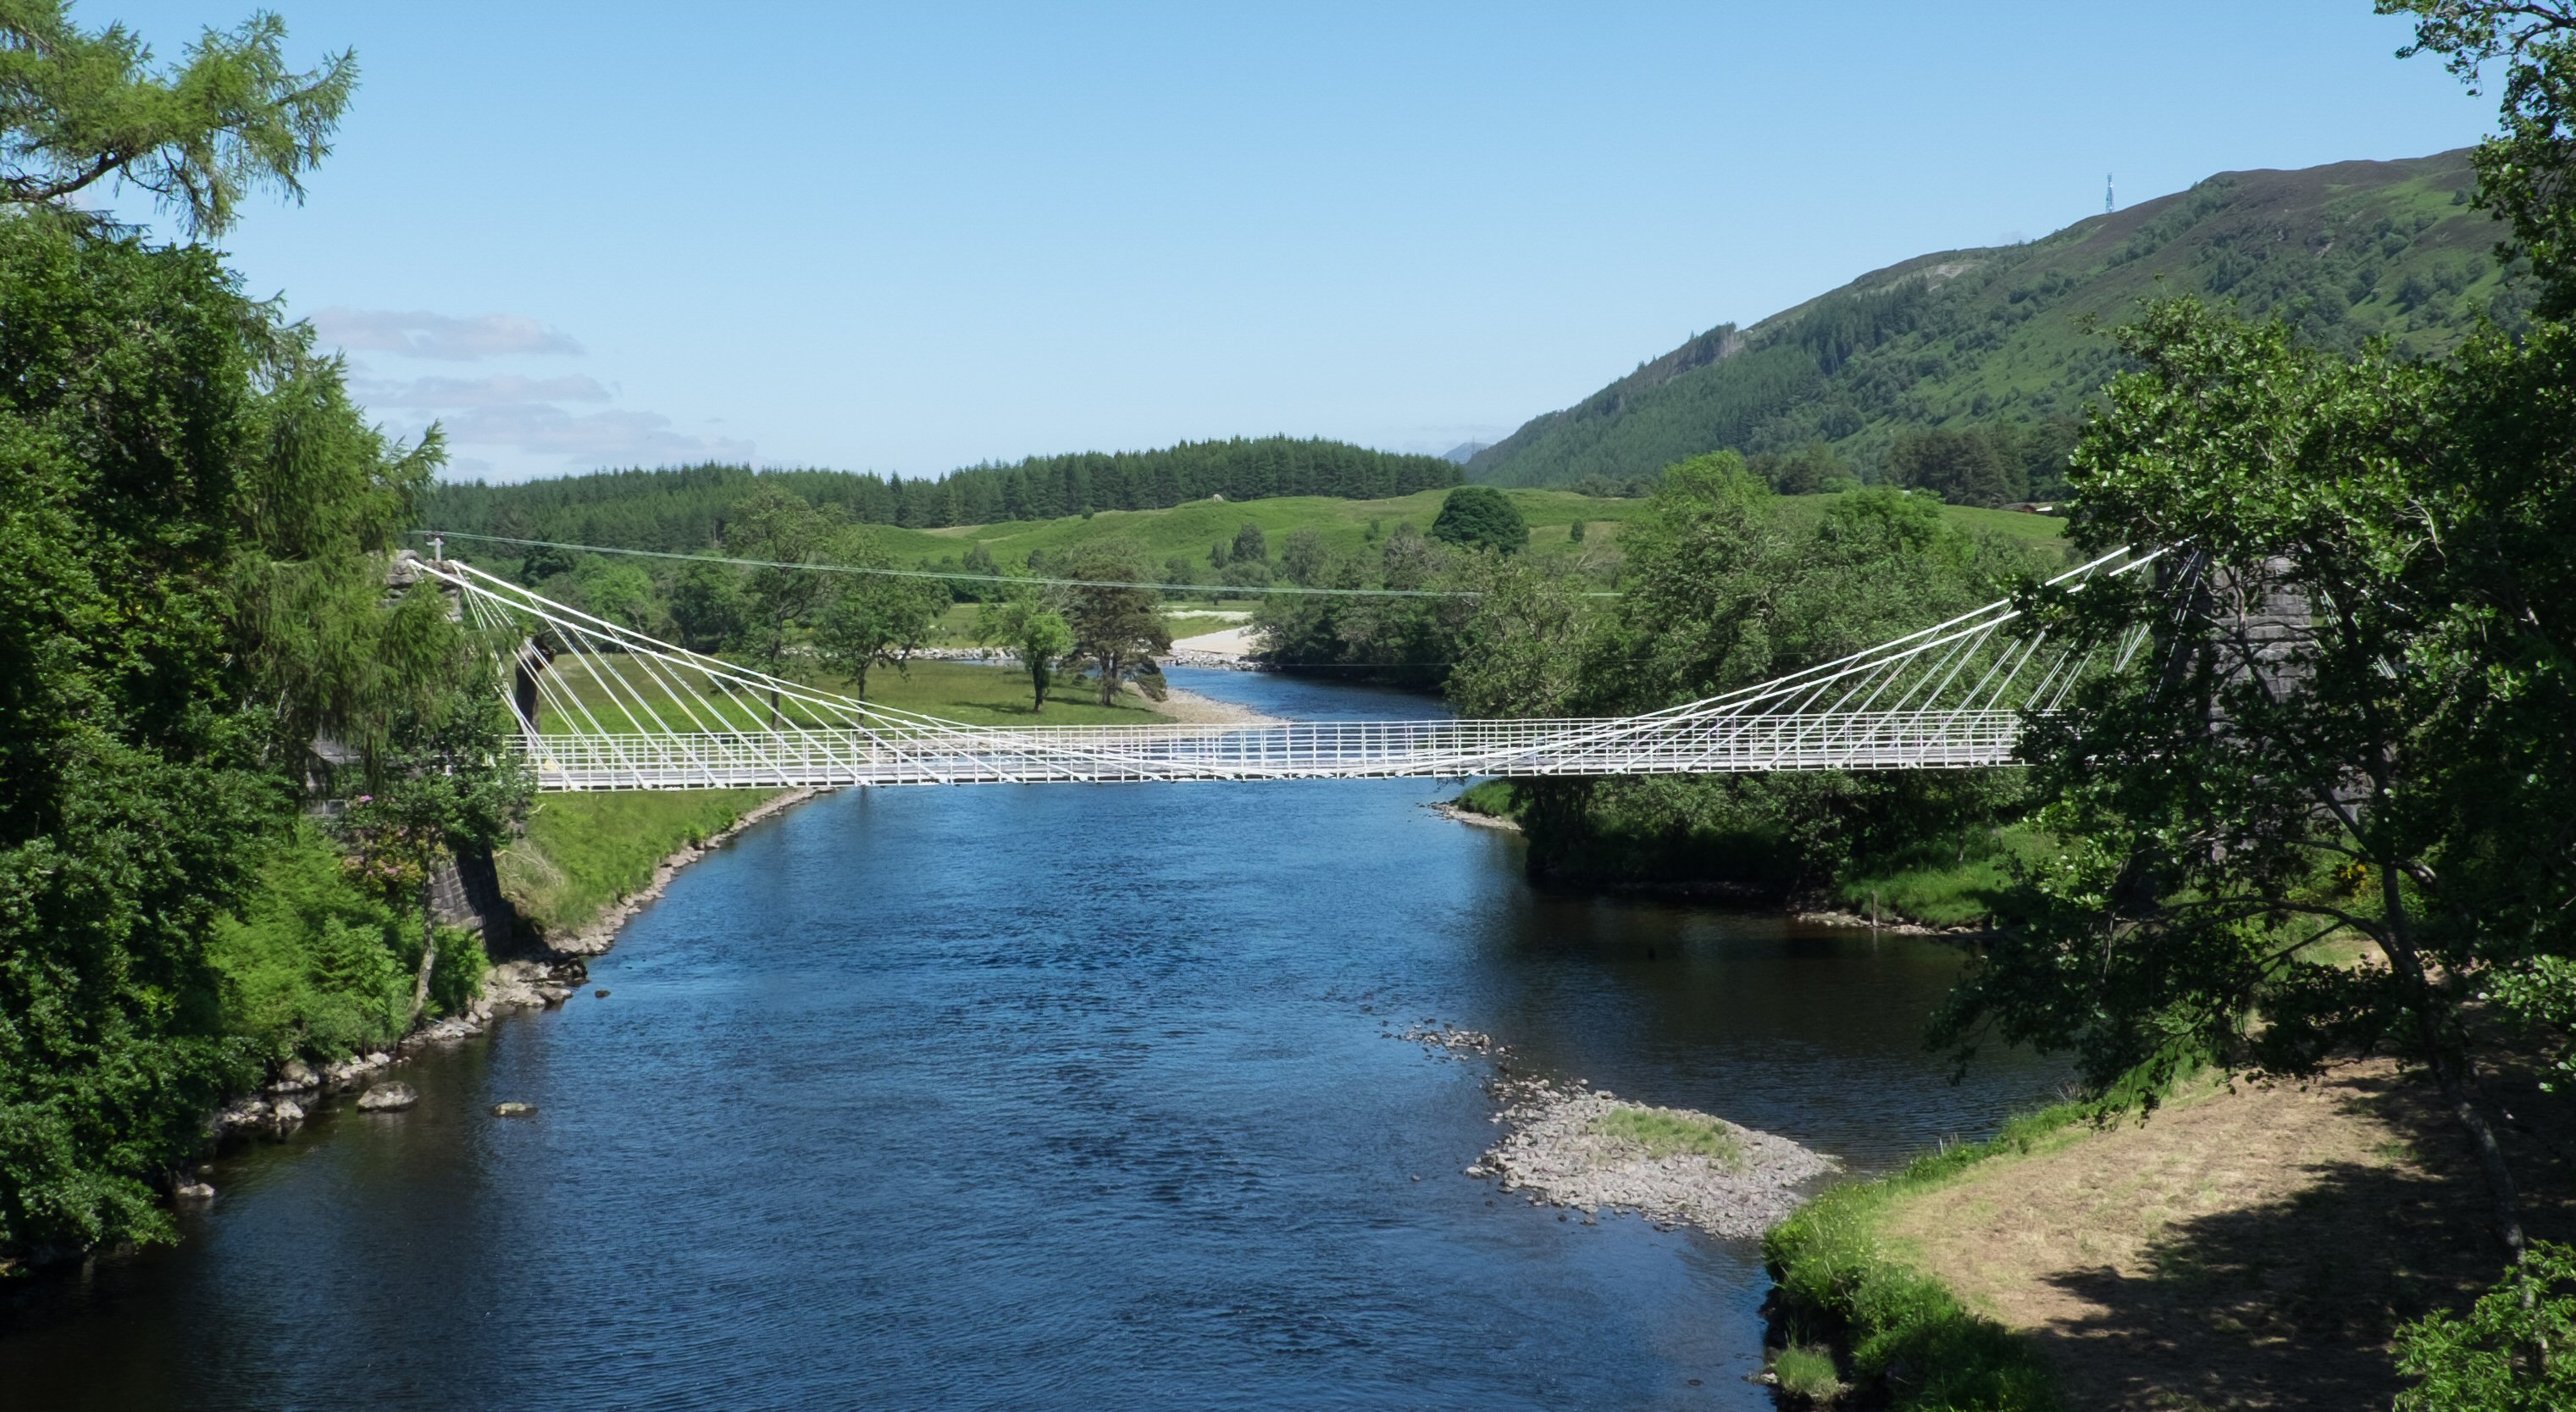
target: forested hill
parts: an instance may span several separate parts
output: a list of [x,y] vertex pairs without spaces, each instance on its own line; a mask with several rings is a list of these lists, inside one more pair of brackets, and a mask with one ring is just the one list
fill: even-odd
[[2419,159],[2219,174],[2182,193],[2089,219],[2026,245],[1933,253],[1889,267],[1746,329],[1719,327],[1654,360],[1574,406],[1536,418],[1468,462],[1469,479],[1515,487],[1631,480],[1710,449],[1789,452],[1821,441],[1862,470],[1880,469],[1908,430],[1992,428],[2007,462],[2025,454],[2036,470],[2015,469],[2016,482],[2037,491],[2085,399],[2118,365],[2111,339],[2084,330],[2086,316],[2125,322],[2140,297],[2162,292],[2231,299],[2248,315],[2285,317],[2315,341],[2347,347],[2384,332],[2416,352],[2440,351],[2489,313],[2509,327],[2520,323],[2528,283],[2499,269],[2492,251],[2502,227],[2467,202],[2474,180],[2463,150]]
[[711,546],[734,506],[759,483],[778,485],[817,505],[840,506],[857,521],[922,529],[1041,520],[1102,510],[1160,509],[1221,494],[1229,501],[1312,495],[1385,499],[1459,484],[1460,466],[1440,456],[1380,452],[1336,441],[1275,437],[1190,443],[1153,451],[1063,455],[966,468],[936,479],[905,479],[827,470],[758,471],[733,464],[607,472],[509,485],[472,482],[439,484],[425,502],[423,525],[441,529],[641,549],[692,550]]

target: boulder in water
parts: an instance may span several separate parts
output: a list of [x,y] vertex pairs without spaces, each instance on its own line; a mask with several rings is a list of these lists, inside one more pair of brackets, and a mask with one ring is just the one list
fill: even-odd
[[504,1117],[518,1117],[533,1116],[537,1111],[534,1105],[523,1102],[506,1101],[494,1105],[491,1111],[494,1115]]
[[363,1111],[390,1111],[408,1108],[417,1102],[418,1095],[410,1085],[399,1082],[386,1082],[373,1085],[357,1099],[356,1106]]

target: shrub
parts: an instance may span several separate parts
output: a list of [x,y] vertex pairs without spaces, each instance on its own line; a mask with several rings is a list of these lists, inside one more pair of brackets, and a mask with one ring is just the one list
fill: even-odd
[[1809,1346],[1794,1344],[1776,1354],[1771,1371],[1781,1392],[1789,1397],[1819,1403],[1831,1400],[1845,1390],[1834,1361],[1829,1353]]
[[2518,1264],[2462,1318],[2438,1311],[2400,1330],[2397,1341],[2399,1371],[2421,1380],[2397,1399],[2398,1412],[2544,1412],[2576,1406],[2576,1247],[2536,1241]]
[[207,961],[217,977],[222,1028],[245,1039],[254,1058],[272,1064],[299,1053],[330,1059],[389,1042],[400,1035],[408,1017],[411,975],[401,956],[418,952],[390,911],[351,882],[338,855],[310,824],[299,821],[291,833],[271,844],[260,864],[258,885],[237,913],[217,920],[209,939]]
[[1450,490],[1428,534],[1431,538],[1467,548],[1490,548],[1506,553],[1515,552],[1527,544],[1529,530],[1522,514],[1505,493],[1490,486],[1467,485]]

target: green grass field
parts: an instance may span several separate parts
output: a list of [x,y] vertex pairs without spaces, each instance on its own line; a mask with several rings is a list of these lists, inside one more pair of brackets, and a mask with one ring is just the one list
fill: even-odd
[[[1327,547],[1339,553],[1364,554],[1402,522],[1427,531],[1448,492],[1427,491],[1404,497],[1380,500],[1288,497],[1241,502],[1202,500],[1163,510],[1099,512],[1091,516],[920,531],[876,527],[882,546],[900,560],[961,556],[970,544],[981,543],[1003,564],[1018,568],[1034,550],[1054,554],[1112,538],[1140,547],[1153,566],[1176,554],[1202,566],[1215,543],[1232,539],[1244,523],[1260,525],[1274,558],[1288,535],[1302,529],[1317,530]],[[1623,522],[1646,511],[1646,500],[1593,497],[1562,490],[1516,489],[1505,491],[1531,526],[1531,549],[1544,555],[1615,548]],[[1988,530],[2021,541],[2053,544],[2063,539],[2064,522],[2050,517],[1948,505],[1943,513],[1964,528]],[[1813,517],[1831,496],[1781,497],[1783,516]],[[1588,524],[1586,541],[1578,547],[1570,539],[1571,526],[1579,521]]]
[[[1111,707],[1099,706],[1093,688],[1058,678],[1042,713],[1033,711],[1029,678],[1017,668],[918,658],[901,671],[881,667],[869,673],[867,702],[974,725],[1080,725],[1153,724],[1168,719],[1131,692]],[[569,706],[541,705],[538,725],[548,735],[583,733],[597,727],[620,734],[652,721],[633,722],[610,703],[624,700],[627,687],[645,693],[666,726],[684,731],[696,728],[653,690],[652,679],[634,660],[612,654],[591,662],[570,654],[556,659],[552,668],[557,686],[590,710],[590,720]],[[766,695],[706,695],[689,703],[715,729],[765,730],[772,720]],[[823,671],[795,674],[821,689],[844,695],[854,694],[848,680]]]

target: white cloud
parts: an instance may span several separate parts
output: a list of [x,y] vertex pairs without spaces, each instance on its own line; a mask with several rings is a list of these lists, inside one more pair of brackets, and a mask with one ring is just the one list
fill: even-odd
[[529,402],[575,401],[606,402],[613,395],[592,377],[576,374],[537,380],[513,373],[481,378],[424,377],[402,381],[362,379],[353,380],[352,391],[359,401],[372,408],[460,409]]
[[591,464],[645,464],[703,460],[748,460],[753,453],[752,442],[739,439],[690,435],[674,431],[669,417],[646,411],[605,411],[579,416],[547,403],[514,402],[468,408],[444,424],[449,439],[457,444],[502,447],[528,454],[562,456],[573,462]]
[[584,350],[570,335],[523,315],[491,314],[461,318],[422,311],[363,310],[336,305],[315,312],[309,318],[321,340],[346,350],[385,352],[413,358],[460,362],[516,354],[578,355]]

